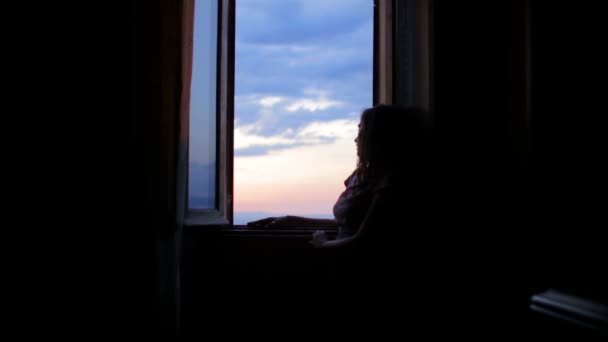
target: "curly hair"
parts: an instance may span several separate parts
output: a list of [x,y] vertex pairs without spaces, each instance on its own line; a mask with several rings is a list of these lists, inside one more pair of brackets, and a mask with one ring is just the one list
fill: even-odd
[[404,107],[393,105],[384,105],[380,104],[364,110],[361,115],[361,128],[357,137],[360,146],[359,155],[356,168],[356,172],[362,182],[368,182],[405,168],[416,168],[426,153],[429,146],[430,130],[427,112],[419,107]]

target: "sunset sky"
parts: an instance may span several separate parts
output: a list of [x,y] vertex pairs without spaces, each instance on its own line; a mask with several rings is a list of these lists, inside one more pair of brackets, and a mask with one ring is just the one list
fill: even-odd
[[[237,0],[236,17],[234,195],[235,224],[271,215],[289,214],[322,217],[331,217],[333,205],[344,187],[343,182],[356,166],[356,149],[354,141],[361,110],[372,105],[373,0]],[[190,196],[201,198],[213,188],[213,181],[209,181],[209,164],[213,164],[205,138],[212,122],[208,119],[192,118],[191,123]],[[207,70],[197,75],[197,62],[211,58],[197,47],[197,31],[209,30],[209,20],[201,20],[208,5],[198,0],[195,21],[195,61],[192,93],[209,93],[209,86],[204,82],[215,70]],[[210,105],[209,101],[192,99],[191,116]],[[198,46],[203,45],[204,39],[198,36]]]

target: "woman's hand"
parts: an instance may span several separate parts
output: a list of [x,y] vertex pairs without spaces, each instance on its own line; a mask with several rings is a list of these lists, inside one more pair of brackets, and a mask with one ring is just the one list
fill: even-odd
[[315,247],[321,247],[324,243],[328,241],[327,235],[326,235],[325,231],[319,230],[318,230],[313,233],[312,238],[312,239],[309,243],[313,245]]
[[248,221],[247,226],[252,227],[268,227],[266,226],[277,219],[277,217],[269,217],[260,220],[249,222]]

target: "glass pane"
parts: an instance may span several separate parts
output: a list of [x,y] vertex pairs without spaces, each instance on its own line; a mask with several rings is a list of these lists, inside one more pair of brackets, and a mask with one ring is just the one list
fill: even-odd
[[344,188],[343,182],[356,167],[356,147],[354,142],[361,110],[372,105],[373,67],[373,0],[237,0],[236,5],[236,26],[234,168],[234,224],[240,224],[268,216],[288,214],[331,219],[333,205]]
[[193,64],[190,107],[190,138],[189,161],[189,209],[208,209],[215,208],[216,196],[216,91],[217,53],[217,23],[218,4],[215,0],[204,0],[196,2],[194,24],[194,31]]

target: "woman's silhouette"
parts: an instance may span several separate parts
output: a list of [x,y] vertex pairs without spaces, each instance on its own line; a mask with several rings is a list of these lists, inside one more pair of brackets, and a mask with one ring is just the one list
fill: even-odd
[[388,105],[378,105],[362,111],[356,140],[358,161],[355,169],[344,183],[346,187],[333,207],[334,219],[318,219],[294,216],[271,217],[248,223],[249,227],[334,227],[338,229],[337,239],[329,241],[321,230],[313,234],[312,244],[319,247],[333,247],[346,245],[369,233],[368,227],[384,225],[398,219],[401,214],[396,202],[408,203],[408,195],[401,192],[409,190],[410,196],[417,192],[413,190],[423,180],[419,177],[424,175],[428,165],[426,161],[430,145],[430,132],[427,122],[428,117],[423,109],[412,107],[403,107]]

